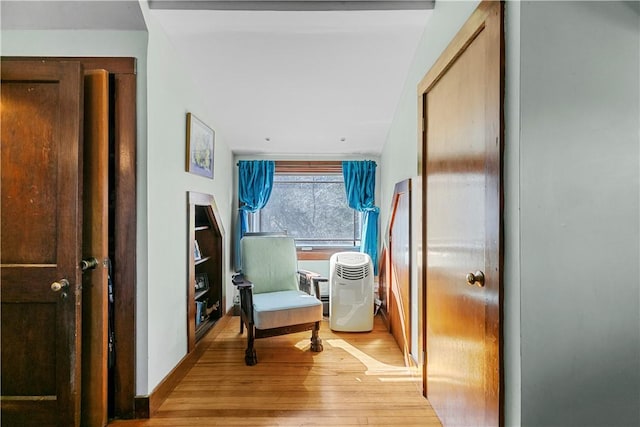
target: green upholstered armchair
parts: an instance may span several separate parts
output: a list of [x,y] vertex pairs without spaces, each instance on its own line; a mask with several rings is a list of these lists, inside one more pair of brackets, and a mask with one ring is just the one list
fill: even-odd
[[243,334],[243,326],[247,327],[248,344],[245,354],[246,365],[254,365],[258,362],[254,344],[254,339],[298,332],[312,330],[311,351],[318,352],[324,350],[318,334],[323,315],[322,303],[319,298],[319,282],[326,279],[314,273],[298,270],[296,250],[294,239],[290,237],[258,236],[244,236],[241,242],[242,273],[234,276],[233,283],[240,291],[240,313],[241,319],[240,330]]

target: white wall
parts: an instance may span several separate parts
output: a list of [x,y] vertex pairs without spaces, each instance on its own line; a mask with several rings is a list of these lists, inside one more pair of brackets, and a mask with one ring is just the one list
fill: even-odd
[[191,112],[212,128],[216,130],[216,118],[211,115],[188,71],[183,68],[181,59],[154,18],[145,2],[140,2],[149,33],[147,64],[148,104],[147,114],[148,126],[147,164],[148,250],[148,267],[147,306],[148,332],[147,349],[139,355],[148,358],[148,378],[138,377],[138,394],[149,394],[186,354],[187,348],[186,330],[187,228],[187,191],[197,191],[214,195],[225,234],[226,273],[225,297],[227,310],[232,307],[230,281],[231,198],[233,156],[221,133],[216,133],[213,180],[185,172],[185,151],[186,113]]
[[[415,197],[420,190],[420,184],[417,179],[418,167],[418,84],[476,7],[478,1],[437,1],[433,13],[423,34],[407,76],[403,90],[381,157],[381,179],[380,183],[381,199],[380,203],[381,213],[381,228],[385,234],[387,232],[392,199],[395,184],[408,178],[413,178],[414,197],[412,203],[412,247],[411,296],[412,301],[418,301],[418,251],[421,231],[419,225],[421,214],[420,199]],[[422,364],[422,357],[417,346],[419,341],[417,328],[412,328],[412,344],[411,353]],[[418,304],[411,304],[411,325],[418,325]]]
[[[186,113],[192,112],[210,126],[216,128],[215,118],[210,115],[187,71],[181,68],[179,59],[166,39],[163,32],[151,19],[147,19],[148,31],[104,31],[87,30],[75,31],[64,30],[42,31],[2,31],[1,54],[7,56],[108,56],[135,57],[137,61],[137,269],[136,324],[136,395],[148,395],[186,354],[186,319],[187,191],[198,191],[214,195],[225,232],[225,251],[230,254],[233,156],[224,139],[224,135],[216,134],[214,181],[184,172]],[[232,307],[229,269],[227,276],[226,307]]]
[[523,2],[521,6],[520,141],[520,214],[522,349],[522,426],[623,426],[640,425],[640,412],[639,197],[639,149],[640,21],[637,8],[621,2]]
[[436,1],[435,7],[416,50],[415,56],[409,69],[404,86],[381,156],[381,220],[384,228],[388,223],[390,211],[390,205],[395,183],[416,176],[418,171],[418,134],[417,130],[418,122],[418,96],[417,85],[469,16],[476,8],[478,1],[445,1]]

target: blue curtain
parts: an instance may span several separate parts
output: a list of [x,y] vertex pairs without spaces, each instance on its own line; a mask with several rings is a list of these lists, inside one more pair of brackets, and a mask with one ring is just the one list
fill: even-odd
[[361,240],[361,251],[370,255],[374,266],[374,271],[377,276],[378,272],[378,226],[379,208],[374,205],[375,201],[375,181],[376,163],[373,161],[343,161],[342,167],[348,203],[350,207],[363,213]]
[[236,229],[235,254],[235,264],[236,270],[241,270],[240,253],[240,241],[242,237],[246,232],[248,228],[248,213],[257,211],[263,208],[267,203],[272,192],[275,167],[275,161],[238,161],[238,174],[239,178],[238,191],[239,200],[238,225]]

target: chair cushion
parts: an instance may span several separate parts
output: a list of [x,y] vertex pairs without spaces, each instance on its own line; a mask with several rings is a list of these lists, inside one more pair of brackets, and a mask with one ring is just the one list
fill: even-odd
[[254,323],[256,328],[261,329],[267,329],[319,321],[323,319],[322,303],[316,298],[304,292],[295,290],[297,291],[285,291],[257,294],[253,296]]
[[290,237],[260,236],[246,236],[241,240],[242,270],[245,278],[253,283],[253,293],[258,294],[268,292],[298,290],[297,257],[294,239]]

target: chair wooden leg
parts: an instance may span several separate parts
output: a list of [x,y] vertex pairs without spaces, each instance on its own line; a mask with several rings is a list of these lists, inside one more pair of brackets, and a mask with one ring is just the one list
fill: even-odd
[[311,344],[311,348],[310,346],[311,351],[316,352],[322,352],[323,350],[322,340],[319,338],[319,334],[320,322],[316,322],[314,327],[312,331]]
[[240,315],[240,335],[242,335],[244,331],[244,322],[242,318],[242,315]]
[[254,346],[254,328],[253,324],[249,324],[247,327],[248,338],[247,343],[247,348],[245,352],[245,362],[247,366],[252,366],[257,364],[257,355]]

